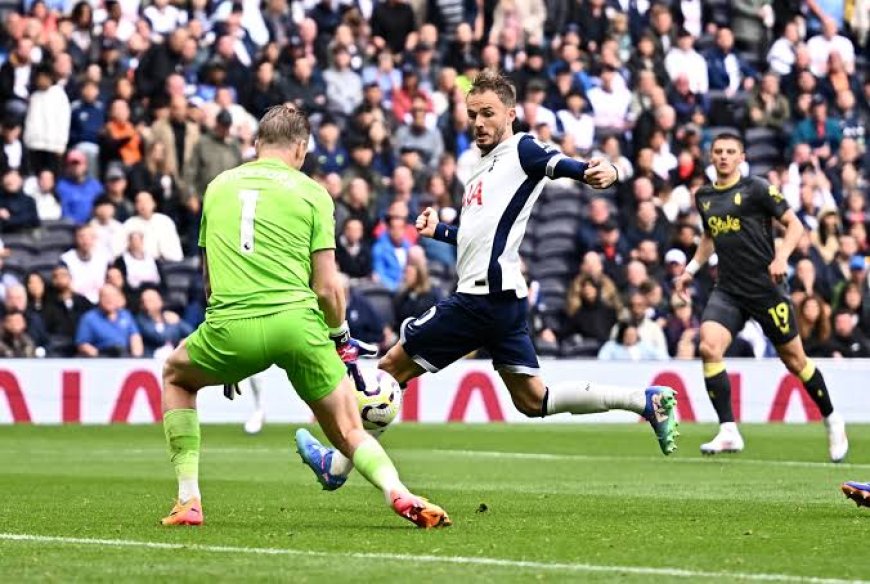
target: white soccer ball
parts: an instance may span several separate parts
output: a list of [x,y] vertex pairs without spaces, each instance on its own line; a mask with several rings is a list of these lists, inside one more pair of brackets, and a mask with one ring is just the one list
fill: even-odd
[[401,408],[402,402],[402,391],[397,381],[389,374],[379,369],[359,369],[365,382],[366,390],[357,390],[357,400],[364,427],[368,430],[381,430],[390,424],[397,416]]

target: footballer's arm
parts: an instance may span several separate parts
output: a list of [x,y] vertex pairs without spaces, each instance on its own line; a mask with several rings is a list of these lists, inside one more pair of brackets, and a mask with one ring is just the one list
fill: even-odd
[[692,259],[686,267],[681,275],[675,278],[674,283],[675,289],[681,296],[685,297],[685,292],[689,283],[704,264],[706,264],[715,251],[713,238],[706,232],[706,231],[703,232],[697,249]]
[[781,282],[786,276],[788,267],[788,259],[794,250],[805,230],[803,224],[792,209],[788,209],[777,220],[786,228],[786,232],[781,244],[776,251],[775,256],[769,267],[769,273],[773,281],[777,283]]
[[345,320],[346,302],[343,284],[339,276],[336,262],[334,249],[322,249],[315,251],[311,254],[312,262],[312,268],[311,287],[318,299],[318,303],[324,315],[327,326],[332,330],[341,327]]
[[618,174],[615,166],[604,158],[597,157],[585,162],[578,161],[568,157],[551,147],[531,138],[523,138],[518,144],[520,164],[525,172],[531,177],[541,178],[546,177],[551,179],[568,178],[583,182],[596,189],[607,189],[618,181]]

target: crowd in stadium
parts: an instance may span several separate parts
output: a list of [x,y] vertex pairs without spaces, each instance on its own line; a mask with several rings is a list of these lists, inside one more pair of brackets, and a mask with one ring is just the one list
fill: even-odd
[[[500,68],[516,83],[518,128],[574,157],[605,156],[619,168],[619,186],[601,192],[565,179],[554,181],[543,192],[521,249],[530,285],[531,327],[540,355],[636,359],[693,358],[697,353],[698,317],[717,273],[715,257],[701,273],[689,299],[672,293],[672,281],[693,254],[701,229],[692,193],[712,177],[706,154],[712,136],[729,129],[746,138],[747,172],[764,177],[781,190],[807,229],[792,259],[791,288],[805,345],[811,356],[870,357],[870,308],[868,215],[870,90],[870,3],[866,0],[670,0],[415,0],[235,1],[46,0],[2,1],[0,148],[3,327],[0,356],[152,356],[176,344],[205,318],[197,242],[202,197],[212,177],[253,157],[258,118],[271,106],[289,101],[309,112],[314,128],[305,172],[319,180],[336,201],[337,260],[348,279],[350,324],[354,337],[388,346],[396,340],[399,323],[428,309],[455,286],[455,247],[418,237],[413,225],[418,211],[431,205],[444,223],[458,223],[464,197],[463,182],[477,157],[464,104],[464,93],[482,68]],[[761,357],[772,353],[761,332],[750,323],[729,354]]]

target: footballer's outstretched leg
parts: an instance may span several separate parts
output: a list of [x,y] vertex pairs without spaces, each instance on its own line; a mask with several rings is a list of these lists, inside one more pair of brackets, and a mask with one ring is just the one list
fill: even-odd
[[519,411],[530,417],[543,417],[565,412],[578,415],[619,410],[631,411],[644,417],[652,426],[663,454],[668,455],[676,450],[677,427],[676,414],[676,391],[668,387],[654,386],[642,391],[584,381],[557,384],[551,387],[545,387],[541,378],[535,375],[513,372],[503,367],[498,370],[510,392],[514,403]]
[[[296,449],[302,460],[313,472],[324,490],[331,491],[338,489],[346,482],[348,474],[353,467],[352,462],[335,449],[326,447],[321,443],[305,428],[299,428],[295,435]],[[339,464],[341,468],[336,468]]]
[[851,481],[841,484],[841,489],[845,496],[855,502],[859,507],[861,506],[870,507],[870,483],[862,483]]

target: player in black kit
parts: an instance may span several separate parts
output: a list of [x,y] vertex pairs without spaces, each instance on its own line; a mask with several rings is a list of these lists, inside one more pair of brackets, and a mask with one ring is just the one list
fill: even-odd
[[[848,446],[843,419],[833,408],[823,376],[805,353],[798,333],[796,318],[786,284],[787,261],[805,229],[776,187],[757,177],[742,177],[738,168],[745,158],[743,141],[739,136],[727,133],[716,136],[711,147],[711,158],[717,177],[714,184],[701,187],[696,193],[696,204],[703,221],[704,233],[694,257],[675,282],[676,290],[682,294],[696,273],[716,251],[719,261],[719,278],[702,315],[700,346],[706,388],[719,418],[721,429],[713,440],[700,446],[702,453],[740,452],[744,445],[733,416],[730,384],[723,361],[723,354],[749,318],[755,319],[772,342],[786,368],[801,379],[806,390],[825,418],[831,460],[838,463],[845,458]],[[773,219],[777,220],[787,229],[781,245],[774,248]]]

